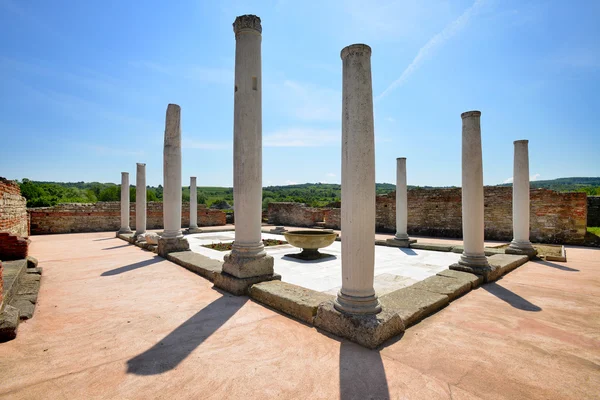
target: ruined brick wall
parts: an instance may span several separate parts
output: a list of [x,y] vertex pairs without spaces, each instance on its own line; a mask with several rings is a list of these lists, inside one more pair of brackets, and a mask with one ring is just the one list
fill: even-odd
[[323,222],[324,218],[324,210],[310,207],[305,204],[289,202],[274,202],[269,204],[268,209],[268,220],[270,224],[277,225],[282,225],[304,227],[313,227],[318,222]]
[[[0,306],[2,306],[3,302],[3,266],[1,260],[0,262]],[[0,311],[2,311],[2,308],[0,308]]]
[[[99,202],[92,204],[86,204],[76,203],[62,204],[52,207],[30,208],[29,212],[31,221],[31,234],[73,233],[78,232],[90,232],[117,231],[120,227],[120,202]],[[222,210],[205,209],[202,205],[198,205],[198,226],[212,226],[225,225],[225,214]],[[147,202],[147,229],[163,229],[163,202]],[[189,227],[189,203],[182,203],[182,227]],[[130,227],[135,230],[135,220],[136,206],[133,202],[130,206]]]
[[[578,244],[583,242],[587,224],[587,202],[585,193],[561,193],[544,189],[532,189],[530,193],[531,208],[530,215],[530,238],[533,242]],[[462,217],[461,188],[450,189],[416,189],[408,191],[408,234],[418,235],[452,237],[462,237]],[[504,240],[508,241],[512,239],[512,187],[484,187],[485,238],[491,240]],[[377,216],[376,229],[382,231],[395,232],[395,192],[384,196],[377,196]]]
[[339,230],[341,225],[341,208],[332,208],[330,209],[324,209],[324,217],[325,227],[329,229],[334,229]]
[[6,232],[0,232],[0,259],[6,261],[23,259],[28,256],[28,249],[30,242],[27,238],[20,237]]
[[0,177],[0,232],[8,232],[13,235],[24,237],[29,236],[28,217],[26,207],[26,200],[21,194],[19,186],[16,182],[10,181]]
[[588,214],[587,219],[587,226],[594,227],[600,227],[600,196],[588,196],[587,199]]

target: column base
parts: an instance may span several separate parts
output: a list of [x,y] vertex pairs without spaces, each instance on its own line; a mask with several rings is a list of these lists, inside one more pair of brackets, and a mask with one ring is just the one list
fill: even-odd
[[128,227],[124,228],[120,228],[118,232],[117,233],[117,237],[120,234],[130,234],[134,232]]
[[214,286],[220,289],[222,289],[236,296],[247,295],[250,287],[255,284],[266,281],[281,280],[281,275],[275,274],[256,276],[241,278],[236,277],[225,272],[223,272],[214,274]]
[[174,252],[185,251],[189,250],[189,244],[187,240],[183,237],[178,237],[170,238],[160,237],[158,240],[158,255],[162,257],[166,258],[167,254]]
[[146,232],[139,232],[139,233],[136,231],[133,237],[136,242],[145,241],[146,241]]
[[231,253],[224,256],[223,272],[238,278],[247,278],[265,275],[273,275],[274,271],[274,258],[265,254],[263,246],[262,251],[257,254],[250,254],[238,251],[234,248]]
[[464,252],[458,263],[453,264],[449,266],[449,269],[454,270],[460,271],[467,272],[483,277],[484,282],[489,282],[493,280],[497,279],[495,272],[496,268],[490,265],[485,255],[466,255]]
[[411,246],[409,245],[417,242],[417,240],[416,239],[412,239],[408,238],[404,239],[399,239],[395,237],[386,240],[387,245],[391,247],[402,247],[407,248]]
[[513,239],[510,244],[508,248],[506,248],[505,253],[507,254],[522,255],[527,255],[530,259],[534,258],[537,254],[537,250],[533,248],[533,247],[529,241],[516,241]]
[[402,333],[405,328],[403,321],[398,314],[390,310],[384,310],[375,315],[357,315],[347,314],[338,310],[334,301],[326,301],[319,305],[314,322],[315,327],[350,340],[372,350],[387,340]]
[[204,232],[200,228],[196,226],[197,227],[190,227],[187,229],[186,229],[184,233],[189,234],[201,233]]
[[334,301],[334,306],[337,311],[348,314],[357,315],[372,315],[377,314],[383,310],[376,295],[368,296],[365,297],[351,296],[345,294],[340,290],[338,293],[337,297]]

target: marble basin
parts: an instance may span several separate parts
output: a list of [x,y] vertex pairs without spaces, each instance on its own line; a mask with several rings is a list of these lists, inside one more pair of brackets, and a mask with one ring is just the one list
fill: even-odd
[[314,260],[326,257],[333,257],[330,255],[324,254],[319,252],[318,249],[326,247],[332,244],[337,237],[337,233],[330,231],[320,231],[305,230],[301,231],[284,232],[284,235],[289,244],[303,249],[302,253],[289,255],[291,257],[306,260]]

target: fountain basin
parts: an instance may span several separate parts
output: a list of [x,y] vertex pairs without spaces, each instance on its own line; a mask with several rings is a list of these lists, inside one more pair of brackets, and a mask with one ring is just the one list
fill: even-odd
[[304,230],[302,231],[284,232],[284,235],[289,244],[304,250],[301,253],[288,255],[288,256],[304,260],[314,260],[326,257],[332,257],[331,255],[320,253],[317,249],[326,247],[332,244],[337,237],[337,234],[331,231],[320,231]]

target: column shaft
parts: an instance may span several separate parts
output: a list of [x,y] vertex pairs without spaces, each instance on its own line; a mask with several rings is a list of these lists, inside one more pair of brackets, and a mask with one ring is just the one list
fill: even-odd
[[181,158],[181,133],[180,118],[181,110],[180,106],[173,104],[169,104],[167,109],[164,142],[163,187],[163,208],[164,230],[163,237],[170,238],[181,237],[181,207],[182,197]]
[[190,177],[190,199],[189,210],[190,214],[189,223],[189,228],[190,230],[198,228],[197,221],[197,194],[196,177]]
[[136,237],[145,233],[146,231],[146,208],[147,210],[146,201],[146,180],[145,163],[137,163],[136,176],[136,230],[135,235]]
[[125,172],[122,172],[121,187],[121,197],[120,201],[121,211],[121,225],[119,233],[131,233],[129,218],[130,218],[130,196],[129,177],[129,173]]
[[528,140],[519,140],[514,142],[514,160],[513,183],[513,239],[509,247],[514,252],[532,253],[535,252],[529,240],[530,218],[530,192],[529,169],[528,144]]
[[407,189],[406,166],[406,158],[397,158],[397,172],[396,195],[396,233],[395,238],[401,240],[408,240],[409,238],[407,231],[408,214],[407,203]]

